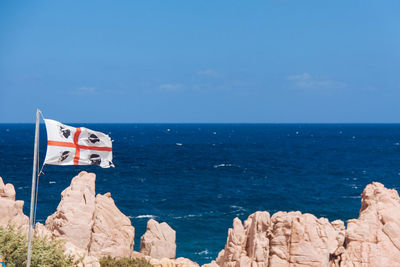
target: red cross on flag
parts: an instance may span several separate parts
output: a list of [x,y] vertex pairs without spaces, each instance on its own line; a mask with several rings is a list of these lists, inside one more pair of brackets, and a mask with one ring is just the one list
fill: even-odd
[[112,142],[109,136],[101,132],[94,131],[83,127],[75,128],[50,119],[44,119],[47,131],[48,143],[45,161],[44,164],[59,165],[97,165],[103,168],[114,167],[112,160]]

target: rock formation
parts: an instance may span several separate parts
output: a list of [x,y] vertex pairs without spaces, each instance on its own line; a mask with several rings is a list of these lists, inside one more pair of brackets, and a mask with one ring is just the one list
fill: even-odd
[[19,200],[15,201],[16,192],[13,185],[9,183],[5,185],[2,178],[0,176],[0,226],[5,227],[8,225],[13,225],[17,227],[23,227],[23,226],[27,227],[29,224],[29,218],[23,213],[23,209],[24,201]]
[[163,258],[161,259],[153,258],[140,252],[138,252],[134,251],[131,256],[133,258],[145,259],[151,264],[155,267],[199,267],[199,264],[190,260],[186,258],[180,257],[176,259]]
[[175,244],[176,237],[176,233],[168,224],[164,222],[160,224],[156,220],[150,219],[147,224],[147,229],[144,235],[141,237],[140,250],[144,255],[147,255],[157,259],[167,258],[171,259],[175,258],[176,254],[176,242]]
[[66,249],[72,254],[84,256],[87,255],[98,257],[110,255],[116,257],[129,257],[133,249],[134,241],[134,228],[131,224],[130,219],[119,211],[111,197],[110,193],[103,195],[98,194],[95,198],[95,182],[96,176],[92,173],[82,172],[71,180],[71,185],[64,190],[61,195],[61,201],[57,208],[56,212],[47,218],[46,223],[46,228],[51,232],[53,237],[59,238],[66,241]]
[[231,267],[238,266],[256,266],[260,267],[277,266],[329,266],[330,255],[335,252],[341,241],[340,235],[344,237],[344,224],[340,221],[336,221],[331,224],[327,219],[323,218],[318,219],[314,216],[310,214],[302,214],[299,212],[279,212],[274,214],[271,218],[268,212],[257,212],[249,216],[250,217],[243,223],[237,218],[234,219],[233,228],[229,229],[227,242],[224,250],[220,252],[216,261],[211,264],[214,265]]
[[108,255],[116,257],[128,257],[133,250],[134,242],[134,229],[129,218],[122,213],[116,206],[109,192],[104,195],[98,194],[95,199],[96,205],[95,204],[94,221],[92,231],[92,236],[88,254],[98,257],[102,257]]
[[65,189],[61,194],[61,199],[56,212],[48,217],[46,221],[46,227],[52,234],[56,238],[61,238],[66,241],[66,246],[72,250],[78,250],[83,254],[89,250],[91,239],[94,220],[93,220],[95,209],[95,182],[96,176],[92,173],[82,172],[72,179],[70,186]]
[[[262,267],[298,267],[315,266],[338,267],[373,267],[400,266],[400,198],[396,190],[386,189],[381,183],[372,183],[366,187],[362,194],[361,206],[359,218],[348,220],[346,230],[343,222],[339,220],[331,222],[324,218],[317,218],[310,214],[303,214],[299,212],[278,212],[270,216],[269,212],[257,212],[252,214],[242,223],[237,217],[233,221],[233,227],[229,229],[226,246],[218,255],[216,260],[202,266],[209,267],[237,267],[241,266]],[[67,253],[84,257],[81,266],[90,267],[99,267],[98,259],[103,256],[144,258],[157,267],[198,267],[197,263],[184,258],[174,259],[176,252],[176,232],[165,223],[160,223],[149,219],[146,232],[141,239],[141,252],[133,252],[134,230],[128,217],[119,211],[109,193],[95,195],[95,175],[86,172],[82,172],[71,180],[71,185],[62,192],[61,200],[56,212],[47,218],[46,225],[36,223],[35,234],[51,238],[64,239]],[[12,184],[4,184],[0,176],[0,226],[14,225],[26,231],[29,222],[28,217],[23,214],[23,201],[15,201],[15,190]]]
[[366,187],[362,194],[361,208],[359,218],[348,220],[346,235],[346,250],[343,257],[341,266],[400,266],[400,199],[397,191],[387,189],[380,183],[374,182]]
[[331,222],[324,218],[317,218],[310,214],[302,214],[298,212],[277,212],[271,218],[267,212],[257,212],[251,215],[243,224],[238,218],[234,219],[233,228],[229,230],[225,249],[220,252],[216,260],[204,266],[208,267],[229,266],[260,266],[267,267],[294,266],[298,267],[313,266],[342,267],[369,267],[400,266],[400,199],[396,190],[386,189],[382,184],[374,182],[366,187],[362,194],[362,205],[358,219],[348,220],[346,230],[343,222],[339,220]]

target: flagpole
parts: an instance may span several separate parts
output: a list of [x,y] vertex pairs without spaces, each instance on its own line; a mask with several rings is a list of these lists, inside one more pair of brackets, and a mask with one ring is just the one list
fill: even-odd
[[30,267],[31,259],[32,242],[33,222],[33,216],[35,203],[36,191],[36,179],[37,169],[36,171],[38,158],[37,157],[38,153],[39,141],[39,114],[40,110],[38,108],[36,111],[35,138],[34,149],[34,151],[33,169],[32,178],[31,199],[30,208],[29,227],[28,240],[27,263],[25,266]]

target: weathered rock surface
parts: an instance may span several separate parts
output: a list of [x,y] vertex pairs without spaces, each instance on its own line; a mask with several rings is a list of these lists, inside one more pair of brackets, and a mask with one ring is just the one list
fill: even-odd
[[268,212],[257,212],[249,216],[250,217],[243,223],[237,218],[234,219],[233,228],[229,229],[227,243],[224,250],[219,253],[217,260],[207,266],[215,266],[215,265],[232,267],[237,266],[257,266],[261,267],[276,266],[329,266],[330,254],[334,253],[340,242],[340,235],[344,236],[344,223],[336,220],[333,225],[325,218],[318,219],[314,216],[310,214],[302,214],[299,212],[279,212],[274,214],[271,218]]
[[268,213],[257,212],[251,215],[243,224],[238,218],[234,219],[233,228],[229,230],[225,249],[220,252],[216,260],[204,266],[210,267],[225,266],[261,266],[265,267],[296,266],[361,267],[400,266],[400,198],[397,191],[388,189],[379,183],[372,183],[366,187],[362,195],[362,205],[358,219],[348,220],[346,230],[343,222],[339,220],[331,222],[324,218],[317,218],[310,214],[302,214],[298,212],[277,212],[270,218]]
[[400,266],[400,200],[397,190],[386,189],[381,183],[374,183],[367,185],[362,194],[362,204],[359,217],[358,219],[349,220],[346,232],[346,250],[342,260],[342,266]]
[[156,220],[150,219],[147,224],[147,229],[145,233],[141,238],[140,249],[141,253],[157,259],[167,258],[171,259],[175,258],[176,254],[176,233],[168,224],[164,222],[160,224]]
[[[396,190],[386,189],[381,183],[372,183],[366,187],[362,195],[359,219],[349,219],[346,230],[343,222],[339,220],[331,222],[324,218],[317,218],[310,214],[303,214],[299,212],[278,212],[270,216],[269,212],[257,212],[251,215],[243,223],[236,217],[233,222],[233,228],[229,229],[226,246],[219,254],[216,260],[203,266],[212,267],[224,266],[235,267],[243,266],[260,267],[295,267],[316,266],[339,267],[365,267],[400,266],[400,198]],[[56,238],[65,240],[66,253],[84,257],[81,266],[90,267],[99,267],[98,258],[109,255],[115,257],[143,257],[156,267],[197,267],[198,264],[184,258],[174,259],[176,252],[176,232],[165,223],[159,223],[154,220],[149,220],[146,233],[141,238],[141,253],[133,251],[134,229],[130,221],[116,206],[109,193],[95,195],[95,175],[82,171],[78,176],[73,178],[69,187],[64,190],[57,211],[46,220],[46,225],[36,223],[35,234],[45,236],[50,239]],[[15,201],[15,190],[12,184],[4,184],[0,176],[0,226],[15,225],[27,230],[29,219],[23,213],[23,201]]]
[[64,190],[61,195],[61,201],[55,213],[47,218],[46,223],[46,228],[51,232],[53,237],[62,239],[66,241],[65,246],[68,253],[80,256],[90,255],[91,256],[100,257],[108,255],[116,257],[129,257],[134,245],[134,229],[128,217],[121,213],[116,206],[109,193],[95,197],[95,182],[96,176],[92,173],[82,172],[71,180],[71,185]]
[[129,257],[133,250],[135,229],[131,224],[130,219],[121,212],[116,206],[109,192],[103,195],[99,194],[96,196],[95,203],[96,201],[94,216],[94,222],[92,230],[92,236],[88,254],[98,257],[108,256],[119,257]]
[[3,180],[0,176],[0,226],[6,227],[8,225],[13,225],[17,227],[21,227],[23,226],[27,227],[29,224],[29,218],[23,213],[23,209],[24,201],[19,200],[15,200],[16,193],[13,185],[9,183],[8,184],[4,184]]
[[61,199],[56,212],[48,217],[46,221],[46,228],[50,231],[54,237],[60,237],[69,243],[84,251],[88,250],[91,239],[93,223],[93,217],[95,209],[95,182],[96,176],[92,173],[82,172],[72,179],[70,186],[65,189],[61,194]]
[[149,262],[155,267],[199,267],[199,264],[190,260],[186,258],[180,257],[176,259],[172,259],[166,258],[159,259],[153,258],[140,252],[138,252],[134,251],[131,256],[133,258],[138,258],[145,259]]
[[330,223],[327,219],[323,218],[317,219],[314,215],[308,214],[302,214],[299,212],[278,212],[273,215],[271,219],[272,228],[271,233],[270,258],[270,266],[329,266],[331,254],[335,252],[338,247],[343,245],[344,238],[344,223],[340,220]]

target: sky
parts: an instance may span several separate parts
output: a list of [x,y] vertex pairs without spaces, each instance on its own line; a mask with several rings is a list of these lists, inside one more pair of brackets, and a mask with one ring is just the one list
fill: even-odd
[[35,108],[40,108],[46,117],[64,122],[103,123],[400,123],[400,1],[315,1],[311,0],[241,1],[152,1],[7,1],[0,1],[0,123],[34,123]]

